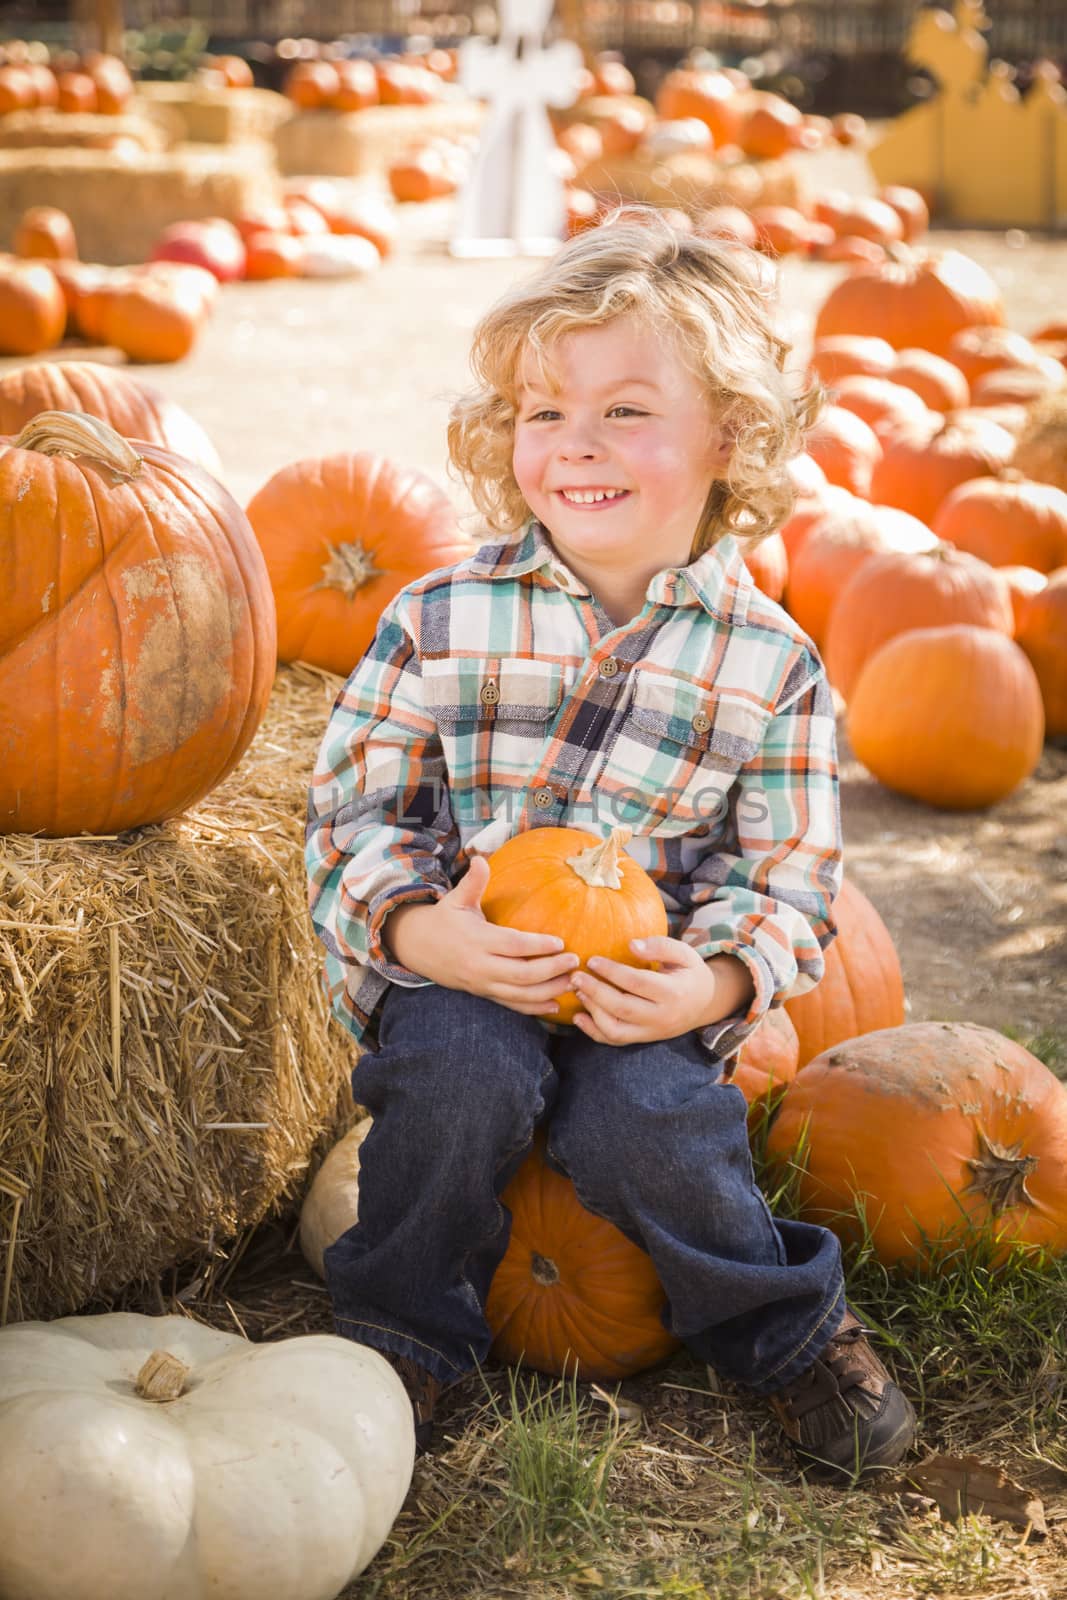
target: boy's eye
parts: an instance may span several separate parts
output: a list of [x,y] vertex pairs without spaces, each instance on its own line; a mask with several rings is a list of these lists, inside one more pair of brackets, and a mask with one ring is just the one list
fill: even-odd
[[627,416],[646,416],[647,413],[635,407],[624,405],[618,405],[610,409],[608,416],[619,414]]
[[527,420],[532,422],[558,419],[560,412],[549,409],[543,409],[530,414]]

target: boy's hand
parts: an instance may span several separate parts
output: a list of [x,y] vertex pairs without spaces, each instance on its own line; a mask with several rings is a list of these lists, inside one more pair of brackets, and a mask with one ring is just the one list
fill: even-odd
[[751,977],[741,960],[728,954],[705,960],[683,941],[665,936],[630,942],[636,956],[661,963],[658,971],[636,968],[601,957],[590,957],[585,970],[570,982],[585,1009],[576,1014],[575,1025],[598,1043],[624,1045],[669,1039],[719,1020],[750,1004],[754,991]]
[[480,903],[491,875],[486,857],[475,855],[465,876],[448,894],[432,904],[401,905],[387,916],[382,940],[400,965],[442,986],[483,996],[523,1014],[552,1016],[558,1009],[556,998],[571,989],[570,975],[579,964],[578,957],[565,952],[563,941],[555,936],[529,933],[497,926],[485,919]]

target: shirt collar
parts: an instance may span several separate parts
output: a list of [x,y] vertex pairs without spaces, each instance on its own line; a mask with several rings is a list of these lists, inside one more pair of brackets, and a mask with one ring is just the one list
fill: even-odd
[[[745,622],[752,585],[736,540],[727,534],[687,566],[666,568],[651,579],[645,596],[649,601],[666,606],[702,605],[711,616],[730,625]],[[513,579],[531,572],[544,570],[555,585],[575,597],[590,596],[589,588],[557,554],[544,527],[535,519],[530,520],[516,539],[508,543],[483,545],[468,563],[468,570],[491,579]]]

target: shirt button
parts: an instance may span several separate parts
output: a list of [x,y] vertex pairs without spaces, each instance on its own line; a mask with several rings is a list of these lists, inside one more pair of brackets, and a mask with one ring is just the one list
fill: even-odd
[[601,677],[608,678],[614,677],[620,671],[620,665],[617,659],[609,656],[600,663],[598,670]]
[[691,727],[698,733],[702,734],[708,731],[711,726],[711,719],[704,713],[702,712],[695,715],[691,720]]
[[533,802],[536,807],[540,809],[546,809],[552,806],[555,798],[550,788],[543,787],[536,790],[533,795]]
[[495,680],[490,678],[485,683],[480,692],[480,698],[482,703],[488,706],[495,705],[500,701],[500,692]]

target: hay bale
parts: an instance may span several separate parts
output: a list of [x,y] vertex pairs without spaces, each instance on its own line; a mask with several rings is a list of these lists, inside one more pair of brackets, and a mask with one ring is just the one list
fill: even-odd
[[352,1117],[349,1077],[356,1047],[329,1014],[319,979],[321,951],[307,913],[302,847],[307,782],[339,680],[303,667],[280,670],[265,723],[237,772],[194,810],[172,821],[111,839],[0,838],[0,1321],[63,1315],[190,1258],[200,1258],[208,1275],[225,1261],[222,1246],[298,1191],[313,1156],[322,1154]]
[[370,107],[360,111],[345,113],[326,110],[299,112],[277,128],[274,139],[278,168],[285,175],[327,175],[352,177],[384,174],[390,165],[402,155],[436,137],[455,137],[478,133],[485,113],[482,104],[467,100],[450,100],[426,105]]
[[277,175],[268,159],[269,146],[224,148],[211,146],[182,147],[174,151],[133,155],[87,150],[0,150],[0,218],[4,219],[0,248],[9,250],[19,215],[31,205],[53,205],[70,214],[84,259],[111,265],[145,260],[163,228],[174,222],[218,215],[233,220],[246,210],[278,200],[280,189]]
[[147,82],[140,83],[131,103],[144,116],[165,118],[178,123],[178,138],[185,142],[215,144],[238,144],[272,139],[278,125],[292,115],[292,103],[279,93],[261,88],[217,88],[194,82]]
[[701,151],[678,151],[665,156],[640,148],[629,154],[610,157],[581,170],[580,185],[607,201],[631,201],[666,207],[678,207],[694,216],[714,205],[735,204],[747,209],[758,205],[785,204],[807,212],[810,201],[805,181],[792,158],[724,163]]
[[165,120],[134,114],[117,116],[93,114],[65,114],[49,109],[13,112],[0,120],[0,148],[101,148],[107,140],[118,137],[131,139],[146,151],[162,151],[174,144],[180,131],[172,125],[168,130]]

